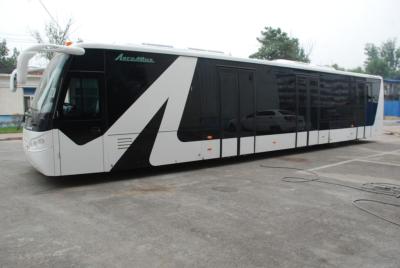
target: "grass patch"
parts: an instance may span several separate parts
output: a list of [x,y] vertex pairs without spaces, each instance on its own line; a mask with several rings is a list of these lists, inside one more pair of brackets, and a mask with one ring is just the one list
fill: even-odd
[[0,128],[0,134],[13,133],[20,133],[22,132],[22,128],[12,127],[3,127],[5,128]]

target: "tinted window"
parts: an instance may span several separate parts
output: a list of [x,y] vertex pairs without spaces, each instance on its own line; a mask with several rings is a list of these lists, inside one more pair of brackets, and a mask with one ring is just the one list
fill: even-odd
[[124,51],[106,51],[106,82],[109,120],[110,124],[114,123],[151,85],[173,62],[177,56],[171,55]]
[[350,87],[350,80],[348,76],[332,75],[322,75],[321,78],[320,94],[321,108],[320,129],[333,129],[354,127],[354,122],[352,94],[353,94]]
[[334,128],[347,128],[354,127],[354,109],[352,99],[352,94],[350,86],[350,78],[347,76],[336,76],[335,79],[334,91],[335,95],[335,106],[337,114],[337,118],[333,119],[335,120]]
[[365,115],[366,109],[365,111],[366,97],[366,87],[365,82],[364,82],[358,81],[360,82],[353,83],[354,96],[353,100],[354,106],[354,118],[355,126],[364,126],[365,124]]
[[237,77],[236,72],[228,69],[220,69],[218,73],[219,73],[219,81],[221,92],[221,121],[223,133],[223,138],[229,138],[236,137],[237,135],[239,112],[239,94],[238,81]]
[[216,61],[199,58],[197,64],[191,87],[182,117],[178,131],[178,136],[181,141],[189,141],[211,139],[215,139],[220,138],[220,116],[219,91],[217,88],[218,83]]
[[319,108],[320,110],[319,104],[320,100],[319,99],[319,82],[318,78],[309,78],[309,84],[310,104],[310,123],[309,130],[318,130],[319,128],[319,115],[320,113]]
[[298,120],[297,131],[304,131],[309,130],[309,124],[310,126],[309,119],[309,110],[308,110],[310,103],[309,105],[308,92],[307,94],[308,88],[308,82],[307,78],[303,77],[297,77],[297,81],[296,85],[297,89],[297,93],[298,115]]
[[[292,113],[288,111],[282,110],[280,110],[280,113],[284,115],[291,115]],[[276,114],[274,112],[270,112],[272,116],[273,115]]]
[[68,58],[66,55],[61,54],[57,54],[50,62],[47,67],[41,79],[39,87],[36,91],[34,99],[32,103],[32,109],[36,112],[45,113],[49,113],[54,106],[55,95],[57,90],[59,87],[61,79],[60,79],[65,63]]
[[199,65],[197,65],[188,96],[178,131],[178,136],[181,141],[189,141],[200,140],[203,138],[202,117],[201,119],[202,109],[201,102],[202,96],[201,83],[200,76]]
[[85,78],[71,78],[68,86],[62,110],[62,117],[70,119],[91,119],[100,117],[100,103],[99,84],[97,79]]
[[[260,111],[262,112],[257,112],[257,116],[274,116],[276,113],[273,111]],[[286,112],[286,114],[291,114],[288,112]]]
[[[206,59],[199,58],[197,64],[189,95],[187,100],[178,131],[178,136],[181,141],[189,141],[211,139],[216,139],[221,137],[221,130],[226,132],[225,137],[238,135],[245,136],[254,135],[254,120],[245,120],[254,117],[254,71],[237,68],[226,68],[217,66],[229,66],[230,62]],[[223,98],[220,102],[220,94]],[[222,110],[222,118],[219,116]],[[222,129],[220,126],[222,122]]]
[[333,84],[332,79],[330,79],[324,75],[321,75],[320,84],[320,130],[329,130],[331,126],[330,123],[330,119],[334,117],[335,116],[331,115],[335,113],[335,104],[333,94]]
[[[247,67],[258,68],[254,77],[256,88],[256,113],[251,111],[251,99],[255,99],[249,91],[240,92],[240,102],[233,96],[224,94],[224,102],[240,103],[240,112],[241,126],[255,124],[257,135],[261,135],[294,132],[298,130],[309,130],[347,128],[364,124],[367,94],[368,92],[368,104],[369,124],[372,124],[375,117],[379,91],[379,81],[371,80],[370,90],[355,89],[359,87],[349,76],[325,74],[315,77],[305,74],[303,84],[299,84],[299,94],[296,93],[296,74],[293,70],[277,67],[243,64]],[[227,66],[232,63],[205,59],[199,59],[192,85],[178,132],[179,138],[184,141],[212,138],[219,138],[220,133],[219,120],[220,107],[218,83],[223,79],[225,88],[228,83],[234,84],[236,78],[239,88],[239,83],[249,81],[238,77],[238,70],[235,78],[233,73],[231,78],[217,76],[217,66]],[[235,107],[231,107],[226,103],[222,123],[226,129],[228,122],[234,122],[233,115]],[[251,131],[240,135],[252,135]],[[229,111],[232,118],[227,117]],[[306,112],[309,105],[310,111]],[[251,88],[250,82],[247,88]],[[230,76],[226,74],[222,76]],[[246,127],[249,131],[250,127]]]
[[218,87],[217,66],[217,61],[213,60],[199,59],[199,63],[201,66],[202,73],[201,80],[201,89],[202,93],[201,98],[201,123],[203,131],[203,138],[212,139],[216,139],[221,137],[220,116],[220,92]]
[[[257,76],[257,92],[256,96],[257,110],[256,127],[257,135],[275,134],[280,133],[294,132],[296,128],[296,76],[289,70],[271,67],[264,67],[261,74]],[[283,110],[285,114],[274,112],[277,111],[281,111]]]
[[253,113],[248,115],[247,114],[247,118],[254,118],[255,114]]
[[247,120],[246,115],[250,113],[254,113],[254,101],[255,103],[254,94],[254,71],[238,69],[237,71],[239,88],[240,93],[239,97],[240,99],[240,123],[241,131],[240,136],[242,137],[249,136],[253,136],[255,133],[255,124],[254,119]]
[[72,56],[71,58],[71,62],[69,68],[70,71],[97,71],[101,72],[104,71],[104,50],[94,49],[85,49],[85,54],[80,56]]
[[88,72],[71,72],[66,75],[59,97],[58,110],[58,115],[54,123],[57,128],[77,144],[84,144],[100,136],[105,129],[104,116],[104,76],[103,74]]
[[366,123],[368,126],[373,125],[375,120],[376,114],[379,98],[380,85],[380,81],[378,80],[373,79],[369,79],[367,85],[366,83],[367,89],[367,119],[367,123]]

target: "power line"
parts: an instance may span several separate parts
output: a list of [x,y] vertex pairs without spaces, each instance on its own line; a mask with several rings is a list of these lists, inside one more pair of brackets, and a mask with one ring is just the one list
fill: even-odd
[[4,38],[8,40],[14,40],[19,41],[17,40],[28,41],[33,41],[37,40],[32,37],[25,37],[9,36],[0,34],[0,37],[3,38]]
[[20,38],[21,37],[32,37],[28,34],[14,33],[4,32],[0,32],[0,35],[3,36],[8,36]]
[[36,40],[32,39],[16,38],[11,38],[5,37],[4,39],[9,43],[29,43],[34,44],[32,43],[37,43]]
[[38,0],[39,2],[50,17],[57,26],[60,31],[61,29],[61,28],[57,21],[52,15],[43,3],[42,0]]

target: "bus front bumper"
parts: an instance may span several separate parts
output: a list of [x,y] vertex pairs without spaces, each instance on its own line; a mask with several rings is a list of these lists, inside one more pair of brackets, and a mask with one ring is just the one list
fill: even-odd
[[23,133],[23,147],[26,157],[33,167],[43,174],[47,176],[55,176],[55,161],[53,137],[53,131],[51,130],[49,131],[39,132],[28,130],[24,128]]

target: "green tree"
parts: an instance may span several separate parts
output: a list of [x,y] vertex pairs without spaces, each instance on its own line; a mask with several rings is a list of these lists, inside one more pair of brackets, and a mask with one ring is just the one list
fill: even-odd
[[304,62],[310,62],[309,55],[311,53],[306,53],[304,48],[300,46],[298,38],[290,37],[287,33],[283,31],[279,28],[265,27],[261,33],[261,37],[257,38],[261,45],[257,52],[249,56],[250,58],[265,59],[269,60],[278,59],[283,59],[299,61]]
[[379,47],[371,43],[367,43],[365,47],[365,54],[367,58],[365,62],[365,72],[371,74],[380,75],[387,78],[391,78],[400,79],[400,47],[396,47],[396,39],[390,39],[385,42]]
[[342,71],[346,71],[346,69],[340,66],[336,63],[332,64],[330,67],[334,68],[336,70]]
[[338,65],[336,62],[334,65],[333,63],[330,67],[334,68],[335,70],[351,72],[360,73],[365,73],[365,72],[362,67],[359,66],[355,68],[347,69]]
[[[73,23],[71,17],[63,28],[56,21],[52,21],[46,24],[45,27],[45,34],[46,38],[43,38],[39,31],[33,31],[31,35],[35,38],[38,43],[48,43],[53,44],[64,45],[65,43],[69,38],[71,27]],[[46,52],[43,56],[49,60],[54,56],[54,52]],[[81,38],[77,40],[81,41]]]
[[15,48],[14,47],[13,52],[10,56],[9,53],[10,51],[8,47],[7,48],[7,43],[5,39],[3,39],[0,43],[0,73],[10,73],[16,68],[18,55],[19,55],[19,51]]
[[346,70],[350,72],[361,73],[365,73],[364,69],[360,66],[358,66],[358,67],[350,69],[348,69]]

